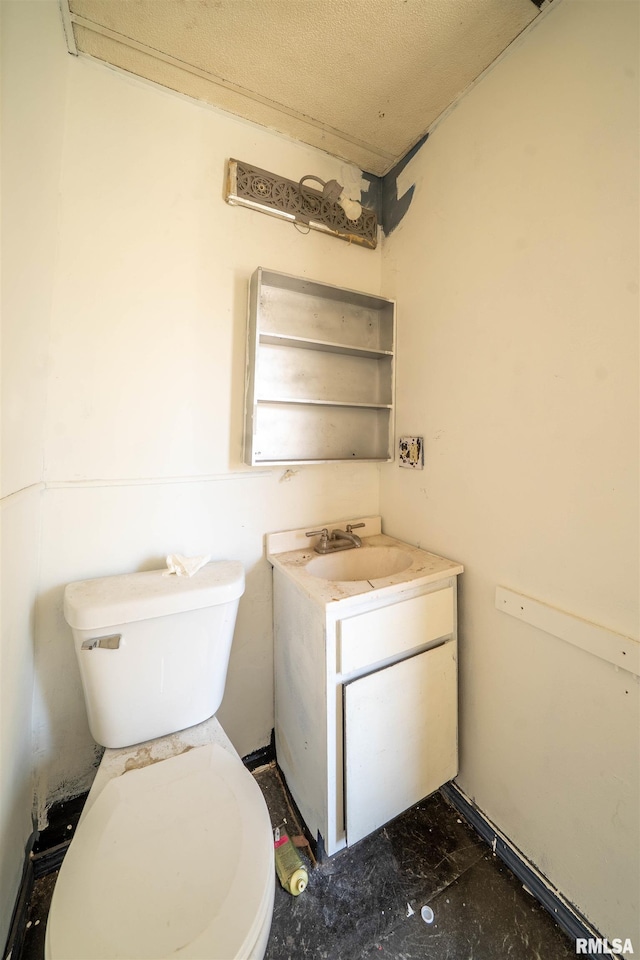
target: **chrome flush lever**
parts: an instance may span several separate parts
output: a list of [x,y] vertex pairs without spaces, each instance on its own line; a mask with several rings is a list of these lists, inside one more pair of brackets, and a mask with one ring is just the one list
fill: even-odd
[[93,638],[83,641],[81,648],[83,650],[92,650],[97,648],[108,649],[118,649],[120,645],[121,635],[115,634],[107,636]]

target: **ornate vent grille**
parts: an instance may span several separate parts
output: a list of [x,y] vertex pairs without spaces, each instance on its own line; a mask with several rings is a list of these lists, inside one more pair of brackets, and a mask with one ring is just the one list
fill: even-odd
[[230,159],[228,165],[225,199],[231,204],[246,206],[264,213],[307,225],[312,229],[323,231],[347,241],[357,243],[375,250],[377,243],[377,219],[375,211],[364,207],[357,221],[350,221],[342,208],[335,202],[324,199],[321,192],[306,185],[301,189],[298,183],[240,161]]

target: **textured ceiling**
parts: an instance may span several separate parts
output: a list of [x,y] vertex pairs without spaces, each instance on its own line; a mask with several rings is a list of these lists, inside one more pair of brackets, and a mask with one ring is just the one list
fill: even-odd
[[533,0],[62,0],[67,29],[71,23],[77,50],[271,128],[350,161],[366,171],[379,175],[386,173],[421,138],[435,120],[540,12]]

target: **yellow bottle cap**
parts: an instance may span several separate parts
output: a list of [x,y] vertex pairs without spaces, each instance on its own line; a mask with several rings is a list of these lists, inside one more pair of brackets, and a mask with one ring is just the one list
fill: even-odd
[[296,896],[302,893],[306,888],[308,881],[308,876],[305,868],[300,868],[293,873],[289,881],[289,888],[291,893]]

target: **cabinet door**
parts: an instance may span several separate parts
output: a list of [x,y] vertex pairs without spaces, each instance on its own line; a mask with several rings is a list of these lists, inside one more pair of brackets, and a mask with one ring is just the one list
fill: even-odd
[[457,774],[457,641],[451,641],[344,685],[345,787],[345,805],[347,844],[351,845],[431,793]]

